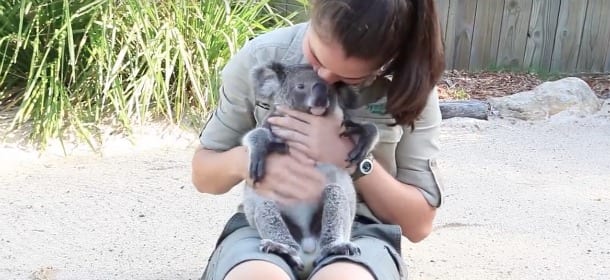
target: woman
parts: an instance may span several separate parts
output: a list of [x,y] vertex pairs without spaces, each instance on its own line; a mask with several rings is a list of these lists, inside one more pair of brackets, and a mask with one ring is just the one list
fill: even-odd
[[[258,252],[259,238],[254,230],[246,226],[241,207],[226,225],[210,258],[202,279],[394,279],[407,278],[400,252],[401,235],[416,243],[430,234],[436,210],[441,204],[441,187],[436,169],[439,129],[441,118],[435,84],[442,74],[444,57],[434,0],[311,0],[310,22],[275,30],[249,41],[228,63],[223,71],[219,105],[200,134],[201,145],[194,155],[192,165],[193,183],[200,192],[214,194],[226,193],[247,177],[247,151],[240,144],[241,137],[268,113],[266,105],[257,101],[249,90],[248,77],[251,67],[273,60],[285,63],[310,63],[320,76],[331,84],[340,82],[349,84],[358,90],[362,106],[350,112],[351,116],[378,124],[382,139],[372,154],[373,170],[350,167],[359,197],[358,211],[352,234],[354,242],[361,248],[361,256],[332,256],[304,275],[298,275],[279,256]],[[339,136],[341,120],[335,117],[318,117],[287,110],[285,117],[270,118],[276,132],[288,142],[291,153],[287,155],[271,155],[267,160],[267,171],[264,180],[257,184],[257,191],[281,202],[320,198],[323,178],[314,168],[314,162],[331,162],[346,167],[345,157],[354,144]]]

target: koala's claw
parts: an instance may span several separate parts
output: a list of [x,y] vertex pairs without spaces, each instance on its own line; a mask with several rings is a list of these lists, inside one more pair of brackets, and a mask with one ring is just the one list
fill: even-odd
[[286,143],[280,142],[273,142],[269,144],[269,151],[272,152],[276,152],[282,154],[287,154],[288,152],[288,146]]
[[367,153],[366,152],[366,147],[363,142],[358,142],[355,146],[353,150],[349,152],[348,157],[346,160],[352,164],[357,164],[365,158]]
[[249,172],[249,176],[253,181],[255,183],[259,181],[264,177],[266,165],[265,162],[266,155],[275,152],[284,154],[288,152],[288,146],[286,143],[278,142],[272,142],[268,144],[267,149],[258,152],[251,155],[250,157]]
[[258,160],[257,157],[253,157],[250,161],[249,168],[249,177],[254,181],[252,182],[257,182],[261,180],[263,178],[265,171],[265,161],[263,160]]
[[361,251],[359,246],[352,242],[338,242],[340,243],[335,243],[323,248],[320,253],[320,256],[315,260],[314,265],[318,265],[324,258],[334,255],[347,255],[351,256],[356,255],[360,255]]
[[288,262],[298,270],[304,270],[304,264],[301,258],[299,257],[297,249],[291,247],[285,244],[282,244],[269,239],[262,239],[259,248],[262,252],[269,253],[274,253],[286,258]]
[[351,120],[347,119],[345,119],[344,121],[343,119],[342,125],[349,129],[350,128],[356,128],[361,126],[357,123]]
[[342,124],[345,128],[345,131],[344,131],[339,135],[344,136],[360,135],[364,133],[364,128],[359,124],[349,120],[344,120]]
[[[367,151],[367,146],[370,144],[362,136],[366,134],[365,128],[361,125],[352,121],[346,120],[342,123],[345,127],[345,131],[341,133],[341,136],[345,136],[352,137],[355,143],[355,147],[353,149],[348,155],[346,161],[350,163],[351,165],[356,164],[361,161],[366,157]],[[352,136],[361,136],[356,141]]]

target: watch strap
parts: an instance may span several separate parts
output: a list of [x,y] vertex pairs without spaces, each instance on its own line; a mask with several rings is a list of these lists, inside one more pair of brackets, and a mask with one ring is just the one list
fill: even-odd
[[[373,157],[371,153],[369,153],[365,158],[356,165],[356,169],[355,170],[351,175],[352,180],[355,181],[360,178],[368,174],[372,171],[373,165]],[[369,166],[362,166],[364,165],[371,165]]]

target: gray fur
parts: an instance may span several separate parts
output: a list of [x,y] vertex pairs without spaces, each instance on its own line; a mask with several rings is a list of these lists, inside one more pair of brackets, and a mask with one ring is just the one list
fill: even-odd
[[[245,187],[243,206],[249,224],[258,230],[262,239],[260,249],[265,252],[274,253],[285,257],[288,262],[298,270],[309,270],[313,265],[329,255],[348,254],[359,254],[360,250],[351,240],[351,229],[356,210],[356,194],[351,177],[345,170],[334,165],[321,163],[316,166],[325,175],[326,181],[321,201],[313,203],[302,203],[295,205],[282,205],[257,194],[250,184]],[[271,115],[276,114],[274,106],[283,105],[304,112],[310,112],[311,107],[324,107],[327,114],[335,110],[342,110],[346,134],[354,139],[356,146],[350,153],[347,160],[352,163],[358,162],[371,151],[378,140],[378,133],[375,125],[369,123],[359,124],[349,121],[344,113],[343,108],[356,106],[357,96],[346,87],[338,87],[328,86],[308,64],[288,66],[275,62],[266,65],[255,67],[251,75],[254,93],[258,99],[266,99],[271,105]],[[275,136],[265,120],[260,126],[248,132],[242,139],[242,143],[249,149],[249,175],[253,182],[261,181],[265,172],[265,159],[268,154],[274,152],[287,153],[288,149],[281,139]]]

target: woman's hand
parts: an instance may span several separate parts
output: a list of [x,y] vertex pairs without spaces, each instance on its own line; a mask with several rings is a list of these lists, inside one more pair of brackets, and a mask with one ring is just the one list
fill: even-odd
[[314,202],[320,199],[325,181],[324,175],[315,168],[315,162],[298,150],[294,151],[291,150],[288,154],[271,153],[266,158],[265,175],[262,180],[255,184],[254,189],[261,195],[283,204],[290,204],[298,202]]
[[347,167],[347,154],[353,149],[354,145],[349,138],[340,136],[342,129],[342,115],[336,113],[326,116],[317,116],[297,111],[284,108],[277,109],[286,116],[277,116],[271,117],[267,120],[272,124],[272,131],[287,143],[291,151],[298,150],[308,157],[316,161],[330,163],[343,167]]

